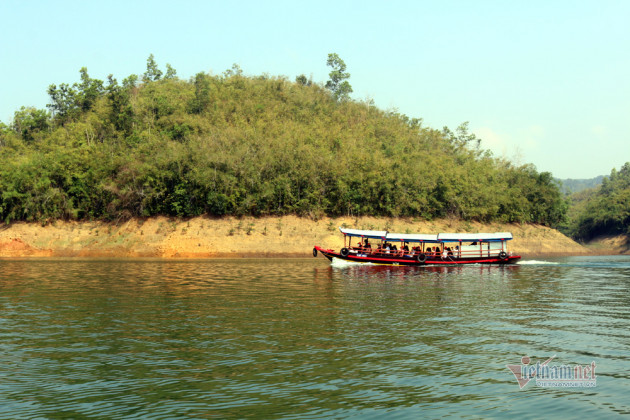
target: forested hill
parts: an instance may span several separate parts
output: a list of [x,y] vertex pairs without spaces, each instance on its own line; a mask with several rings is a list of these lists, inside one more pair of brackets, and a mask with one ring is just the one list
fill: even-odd
[[49,110],[22,107],[11,122],[0,125],[0,216],[6,223],[17,220],[92,219],[115,220],[160,214],[176,216],[213,215],[361,215],[406,216],[423,218],[452,217],[477,221],[534,222],[553,226],[563,219],[567,207],[550,173],[538,173],[532,165],[516,166],[479,149],[479,142],[463,125],[455,130],[426,128],[420,120],[376,108],[373,103],[352,101],[333,72],[325,87],[300,76],[293,82],[284,77],[245,76],[236,65],[221,75],[200,73],[189,80],[180,80],[170,65],[163,74],[150,56],[144,76],[130,76],[120,83],[111,75],[106,82],[91,78],[84,67],[80,72],[80,82],[49,86]]
[[604,177],[605,176],[601,175],[590,179],[556,179],[560,184],[561,191],[565,194],[571,194],[578,193],[585,190],[597,187],[602,183]]
[[630,162],[626,162],[619,171],[613,169],[609,177],[604,177],[601,186],[571,195],[572,205],[569,222],[564,230],[569,234],[579,239],[588,240],[601,235],[630,235]]

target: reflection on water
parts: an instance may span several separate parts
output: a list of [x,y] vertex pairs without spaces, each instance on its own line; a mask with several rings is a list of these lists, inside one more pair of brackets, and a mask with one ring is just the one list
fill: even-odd
[[[331,267],[321,259],[303,260],[125,261],[101,260],[0,260],[0,358],[0,417],[139,417],[162,418],[191,417],[375,417],[462,416],[539,418],[554,415],[570,417],[630,413],[627,396],[630,390],[630,257],[554,259],[555,264],[538,263],[508,266],[465,266],[425,268],[373,266]],[[523,355],[542,361],[554,355],[560,364],[598,364],[596,389],[544,389],[529,385],[521,391],[505,364],[518,364]]]

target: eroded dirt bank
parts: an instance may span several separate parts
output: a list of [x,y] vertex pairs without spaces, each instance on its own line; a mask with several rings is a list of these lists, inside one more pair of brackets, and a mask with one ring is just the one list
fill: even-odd
[[594,239],[587,244],[587,248],[592,252],[598,254],[623,254],[630,255],[630,237],[627,235],[607,235],[605,236],[601,236]]
[[511,224],[486,224],[450,220],[426,221],[364,217],[326,218],[315,220],[293,216],[259,218],[210,218],[202,217],[180,220],[158,217],[146,219],[135,219],[119,224],[96,222],[55,222],[45,226],[35,223],[16,223],[0,228],[0,257],[150,257],[173,258],[248,257],[309,257],[315,244],[337,249],[343,245],[343,238],[337,227],[343,224],[351,228],[387,230],[400,233],[479,232],[511,231],[515,239],[510,242],[510,249],[526,257],[545,255],[571,255],[588,254],[589,250],[557,231],[543,226]]

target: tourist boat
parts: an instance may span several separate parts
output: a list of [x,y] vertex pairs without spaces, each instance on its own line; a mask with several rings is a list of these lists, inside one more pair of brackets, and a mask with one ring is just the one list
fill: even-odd
[[[344,247],[338,252],[318,246],[313,247],[314,258],[320,253],[332,261],[334,257],[342,260],[360,263],[413,266],[436,265],[469,264],[508,264],[517,262],[521,257],[508,250],[507,242],[513,238],[511,233],[507,232],[489,233],[440,233],[436,235],[424,234],[402,234],[383,231],[348,229],[339,227],[340,231],[344,236]],[[356,245],[352,246],[353,242],[356,238],[360,238]]]

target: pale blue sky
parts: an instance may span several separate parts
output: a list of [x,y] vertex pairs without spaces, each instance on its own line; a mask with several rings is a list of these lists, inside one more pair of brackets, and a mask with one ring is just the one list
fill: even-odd
[[471,128],[497,156],[505,156],[519,163],[533,163],[540,171],[549,171],[561,178],[588,178],[607,173],[630,159],[630,0],[570,1],[331,1],[309,2],[283,1],[24,1],[0,0],[0,121],[9,123],[15,110],[24,105],[45,108],[47,85],[78,82],[80,68],[86,66],[91,76],[104,79],[110,72],[119,79],[145,72],[147,56],[153,53],[162,70],[168,61],[178,72],[178,76],[187,79],[201,70],[219,74],[236,62],[247,75],[285,75],[291,80],[303,73],[321,83],[328,79],[327,54],[335,51],[346,62],[355,99],[373,98],[377,106],[424,119],[426,126],[453,128],[467,120]]

